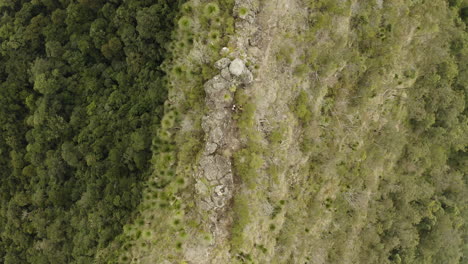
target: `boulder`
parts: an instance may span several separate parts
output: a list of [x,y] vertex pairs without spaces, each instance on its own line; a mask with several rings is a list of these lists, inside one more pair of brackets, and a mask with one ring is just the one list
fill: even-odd
[[246,68],[243,73],[242,73],[240,77],[242,82],[243,83],[245,84],[249,84],[253,81],[254,77],[253,79],[253,74]]
[[221,70],[221,75],[225,80],[230,81],[231,81],[232,77],[230,72],[228,68],[225,68]]
[[219,69],[220,70],[224,69],[224,68],[228,67],[231,62],[231,60],[227,58],[223,58],[214,63],[215,68]]
[[209,155],[214,153],[218,147],[218,145],[214,143],[210,142],[209,141],[206,145],[205,150],[206,154],[208,154]]
[[245,66],[244,62],[240,59],[237,58],[231,62],[229,67],[229,71],[235,76],[239,77],[244,71],[245,70]]

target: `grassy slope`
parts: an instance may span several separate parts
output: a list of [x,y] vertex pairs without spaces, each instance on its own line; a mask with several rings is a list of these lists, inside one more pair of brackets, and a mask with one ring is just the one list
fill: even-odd
[[[467,168],[461,163],[465,156],[462,151],[466,146],[466,119],[464,112],[466,81],[465,50],[458,48],[466,43],[465,25],[459,20],[456,7],[449,7],[445,1],[426,3],[391,2],[379,6],[375,1],[362,1],[346,4],[336,1],[283,2],[278,0],[280,9],[290,9],[282,18],[272,52],[277,62],[267,61],[263,75],[276,76],[274,80],[256,86],[251,100],[258,108],[254,117],[258,122],[255,130],[262,131],[262,158],[266,162],[257,172],[257,185],[244,193],[250,203],[243,206],[241,215],[249,215],[249,221],[242,224],[242,242],[236,236],[235,245],[239,261],[267,263],[447,263],[458,263],[462,257],[464,225],[459,211],[465,211],[463,194],[467,191],[463,178]],[[303,17],[299,7],[309,5],[307,30],[293,23]],[[264,89],[277,94],[266,104]],[[264,117],[271,126],[264,129]],[[283,108],[285,104],[290,105],[289,112]],[[262,105],[272,105],[269,109],[261,108]]]
[[[257,45],[260,50],[256,75],[261,80],[247,90],[239,90],[235,100],[245,110],[238,115],[239,133],[245,148],[233,156],[236,172],[241,180],[233,205],[234,223],[231,231],[231,263],[460,263],[466,261],[464,257],[466,206],[466,136],[467,128],[465,104],[466,82],[466,25],[459,19],[457,3],[442,1],[391,1],[379,5],[379,1],[295,1],[262,1],[257,19],[264,39]],[[119,256],[121,262],[161,263],[166,260],[184,264],[183,247],[187,244],[202,243],[208,231],[203,228],[203,212],[194,211],[191,178],[194,160],[201,145],[200,119],[203,111],[203,95],[201,84],[213,74],[203,63],[213,63],[222,42],[217,42],[213,48],[205,40],[216,25],[212,21],[205,24],[204,5],[192,0],[193,10],[186,10],[175,35],[175,64],[167,66],[173,91],[166,114],[177,116],[176,123],[166,131],[175,133],[169,139],[162,130],[160,138],[176,144],[176,149],[171,148],[155,157],[155,184],[149,183],[145,200],[141,206],[141,217],[125,231],[123,252]],[[217,31],[229,24],[229,6],[220,2],[223,19]],[[193,45],[189,38],[188,31],[195,31]],[[160,187],[161,179],[169,179]]]

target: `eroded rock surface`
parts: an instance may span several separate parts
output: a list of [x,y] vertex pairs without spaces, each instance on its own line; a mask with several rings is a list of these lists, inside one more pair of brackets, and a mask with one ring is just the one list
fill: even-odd
[[236,131],[233,122],[233,105],[234,91],[233,87],[245,86],[253,81],[253,75],[241,59],[236,59],[232,61],[227,58],[222,58],[216,62],[214,66],[221,72],[215,76],[204,84],[204,89],[206,93],[205,103],[208,109],[206,114],[202,119],[202,128],[205,133],[205,145],[203,154],[200,158],[199,163],[199,169],[195,175],[196,181],[195,187],[199,197],[197,201],[199,208],[208,213],[210,231],[213,238],[209,247],[214,248],[221,243],[228,241],[229,231],[228,227],[230,220],[226,218],[226,211],[233,196],[234,188],[234,183],[230,153],[232,153],[237,149],[239,144],[235,135]]
[[[236,125],[233,116],[235,109],[234,94],[237,89],[249,89],[250,85],[254,80],[253,74],[247,65],[247,61],[252,62],[250,57],[246,56],[247,52],[243,45],[239,45],[236,49],[231,51],[227,48],[223,48],[219,53],[225,57],[215,62],[214,67],[219,70],[218,74],[204,84],[204,89],[206,93],[205,101],[207,110],[202,119],[202,128],[205,134],[205,144],[203,153],[198,162],[198,168],[194,176],[196,180],[195,188],[197,193],[196,203],[198,208],[204,212],[211,238],[201,249],[199,245],[187,246],[185,252],[186,257],[199,263],[229,263],[231,258],[229,250],[230,233],[232,222],[232,215],[230,211],[230,207],[234,192],[234,178],[231,161],[233,155],[240,147],[240,142],[238,138]],[[245,1],[236,1],[236,9],[240,5],[245,5]],[[202,253],[194,254],[195,250]],[[228,58],[236,58],[232,60]]]

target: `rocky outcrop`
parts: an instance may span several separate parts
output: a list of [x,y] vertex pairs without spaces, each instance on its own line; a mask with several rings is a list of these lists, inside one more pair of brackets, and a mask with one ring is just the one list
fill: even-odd
[[235,59],[232,61],[226,57],[216,62],[214,66],[221,72],[215,76],[204,84],[204,89],[206,93],[205,102],[208,110],[206,115],[202,119],[202,128],[205,133],[205,142],[204,151],[199,161],[199,169],[195,176],[196,182],[195,187],[200,199],[197,199],[198,207],[205,212],[208,212],[209,218],[210,231],[213,238],[211,247],[219,246],[219,243],[226,243],[228,234],[228,225],[230,221],[227,217],[225,213],[233,196],[234,188],[234,181],[231,160],[231,153],[238,149],[239,143],[235,134],[236,132],[233,122],[233,112],[235,108],[234,101],[234,92],[239,87],[244,87],[253,81],[253,75],[241,59]]
[[204,88],[206,93],[206,104],[209,112],[202,118],[202,127],[205,134],[205,145],[204,152],[199,162],[200,170],[196,176],[197,180],[196,188],[199,194],[203,195],[202,206],[205,210],[223,210],[232,197],[233,185],[233,176],[231,168],[230,154],[236,149],[238,144],[235,133],[232,116],[234,105],[233,101],[235,89],[239,86],[248,84],[252,82],[253,76],[242,60],[236,59],[232,61],[227,58],[223,58],[215,63],[215,67],[220,70],[220,73],[204,84]]
[[[255,64],[255,59],[249,55],[247,48],[249,47],[248,40],[251,32],[255,28],[254,17],[254,12],[250,12],[247,19],[242,19],[242,23],[236,23],[236,34],[231,37],[229,45],[236,48],[232,49],[225,47],[221,49],[220,54],[223,58],[214,63],[214,67],[219,70],[218,74],[204,84],[206,112],[202,119],[202,128],[205,134],[205,141],[204,150],[199,160],[195,175],[196,203],[199,210],[203,212],[203,218],[207,220],[203,229],[210,232],[210,242],[205,241],[185,247],[185,258],[199,264],[208,263],[229,263],[233,260],[230,251],[230,234],[233,222],[231,209],[232,199],[238,187],[234,185],[235,179],[232,162],[232,154],[239,150],[241,146],[235,120],[232,118],[238,108],[233,98],[237,89],[249,89],[254,81],[254,77],[248,64]],[[244,0],[237,0],[233,11],[237,13],[240,7],[251,7],[250,10],[255,10]]]

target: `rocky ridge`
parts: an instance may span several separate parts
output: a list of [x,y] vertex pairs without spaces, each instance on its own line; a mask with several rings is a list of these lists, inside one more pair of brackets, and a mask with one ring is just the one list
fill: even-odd
[[[199,197],[196,201],[198,208],[208,213],[208,224],[212,239],[209,248],[217,248],[228,241],[230,219],[226,214],[234,192],[234,178],[231,160],[232,153],[239,147],[239,142],[235,136],[236,132],[233,115],[237,110],[234,100],[234,94],[237,89],[250,84],[253,80],[253,75],[242,60],[237,58],[232,61],[228,58],[223,58],[215,63],[215,67],[219,70],[219,74],[215,76],[204,84],[204,89],[206,93],[205,103],[208,111],[202,119],[202,128],[205,134],[205,144],[203,153],[199,161],[199,169],[194,176],[196,181],[195,188]],[[196,249],[200,252],[206,252],[209,256],[212,250],[201,251]],[[208,256],[205,261],[211,263]]]

